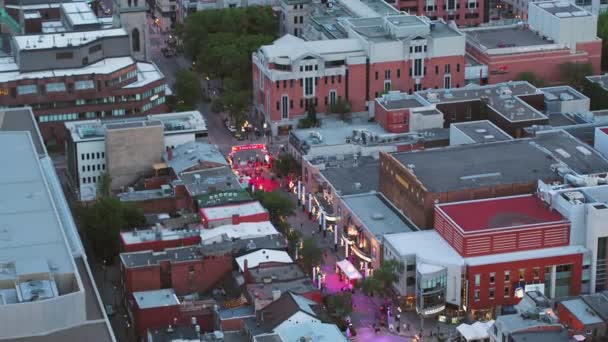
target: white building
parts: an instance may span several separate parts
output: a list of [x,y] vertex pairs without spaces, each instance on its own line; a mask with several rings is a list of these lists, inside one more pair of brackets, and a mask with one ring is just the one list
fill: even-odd
[[[97,184],[106,171],[107,157],[113,151],[108,151],[108,145],[106,141],[106,125],[113,124],[136,124],[148,126],[154,123],[162,125],[164,148],[173,148],[194,141],[198,138],[206,137],[207,133],[206,123],[200,112],[196,111],[151,115],[129,119],[113,120],[90,120],[66,122],[65,127],[70,133],[67,141],[68,171],[74,190],[78,192],[78,197],[82,202],[96,198]],[[163,151],[158,151],[160,160]]]

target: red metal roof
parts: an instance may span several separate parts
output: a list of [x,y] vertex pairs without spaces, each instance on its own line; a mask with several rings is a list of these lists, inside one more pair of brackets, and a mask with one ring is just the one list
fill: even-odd
[[486,200],[479,200],[438,205],[439,211],[443,211],[444,215],[453,221],[465,232],[469,232],[521,226],[535,225],[546,223],[567,221],[558,211],[550,209],[548,205],[543,202],[534,195],[521,196],[498,198]]
[[603,133],[608,135],[608,128],[602,128],[600,129]]

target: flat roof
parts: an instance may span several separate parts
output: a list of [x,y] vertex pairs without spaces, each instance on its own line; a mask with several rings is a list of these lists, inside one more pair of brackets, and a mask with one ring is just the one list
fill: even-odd
[[439,234],[435,229],[430,230],[424,230],[413,232],[387,235],[385,238],[386,243],[390,245],[400,256],[414,255],[422,262],[433,265],[438,265],[442,266],[451,265],[464,266],[464,260]]
[[174,289],[162,289],[158,290],[144,291],[134,292],[132,294],[137,304],[140,309],[145,309],[161,307],[179,305],[180,302],[175,293]]
[[565,329],[558,329],[560,330],[549,331],[545,330],[539,331],[517,332],[510,335],[509,337],[512,342],[527,342],[531,341],[538,342],[575,342],[576,340],[567,333],[569,332]]
[[604,89],[608,91],[608,73],[605,74],[599,75],[588,76],[585,78],[591,82],[592,82],[597,84]]
[[279,250],[265,249],[261,249],[256,251],[246,254],[236,258],[235,260],[241,272],[245,272],[245,262],[247,262],[247,268],[251,269],[259,267],[262,263],[269,263],[292,264],[293,261],[287,252]]
[[277,231],[271,222],[267,221],[261,222],[245,222],[234,225],[225,225],[209,229],[204,229],[200,230],[201,242],[204,245],[213,244],[218,242],[227,241],[238,239],[247,239],[278,234]]
[[575,89],[569,86],[557,86],[555,87],[547,87],[539,88],[545,95],[545,100],[550,101],[569,101],[587,99],[589,98]]
[[333,167],[327,167],[320,172],[339,194],[343,196],[355,194],[366,193],[372,191],[378,191],[379,187],[379,161],[371,157],[358,157],[356,166],[352,157],[346,157],[340,161],[336,160],[336,165]]
[[552,14],[557,17],[562,18],[572,17],[591,16],[591,13],[576,5],[567,1],[548,1],[544,2],[535,2],[531,4],[542,9],[547,12]]
[[128,35],[124,28],[111,28],[113,29],[108,29],[85,31],[64,32],[60,33],[21,35],[13,36],[14,41],[18,50],[34,50],[58,48],[71,47],[87,44],[105,37],[124,37]]
[[164,79],[164,74],[158,69],[156,65],[150,63],[136,62],[137,70],[137,80],[123,87],[127,89],[132,88],[136,88],[145,86],[156,81]]
[[462,88],[450,89],[430,89],[415,93],[431,103],[450,103],[459,102],[480,101],[484,98],[487,99],[487,103],[495,112],[506,120],[512,122],[546,120],[547,116],[537,110],[528,104],[519,97],[530,95],[541,94],[541,91],[525,81],[511,81],[509,82],[482,86],[471,84]]
[[140,230],[126,231],[119,233],[125,245],[129,245],[154,241],[169,241],[183,239],[189,237],[198,236],[200,232],[199,229],[161,229],[157,231],[153,229]]
[[230,218],[234,215],[245,216],[249,216],[259,214],[266,213],[266,211],[259,202],[255,201],[223,206],[212,207],[206,208],[201,208],[200,213],[205,216],[209,220],[214,220]]
[[518,27],[513,27],[509,26],[492,29],[481,29],[465,31],[468,39],[479,42],[480,44],[489,49],[502,48],[538,46],[552,44],[554,43],[552,41],[544,39],[530,30]]
[[513,140],[513,138],[508,134],[488,120],[481,120],[479,121],[472,121],[468,122],[452,123],[451,126],[453,126],[466,135],[476,143],[482,143]]
[[[222,166],[220,167],[216,167],[189,172],[182,172],[179,176],[179,178],[191,195],[194,196],[206,195],[222,197],[231,190],[236,192],[244,190],[243,188],[229,166]],[[219,162],[219,157],[215,160]],[[238,195],[233,197],[239,197]]]
[[378,135],[384,135],[389,134],[378,123],[351,123],[330,119],[322,121],[322,126],[313,128],[303,129],[296,129],[291,131],[292,135],[298,138],[301,142],[305,142],[312,148],[319,146],[343,145],[347,143],[345,138],[353,136],[353,131],[357,130],[366,131]]
[[580,298],[576,298],[559,302],[569,311],[584,325],[598,324],[602,324],[603,320],[596,314],[590,306],[586,304],[584,300]]
[[78,326],[53,332],[49,334],[37,336],[33,336],[11,339],[12,342],[54,342],[77,341],[84,341],[88,340],[95,341],[116,341],[110,333],[109,329],[105,322],[101,321],[92,321]]
[[139,117],[116,119],[104,119],[71,121],[65,122],[65,128],[69,131],[74,142],[105,140],[105,130],[112,127],[117,128],[133,126],[134,127],[139,127],[146,123],[162,124],[166,135],[191,132],[206,131],[207,127],[206,122],[202,115],[199,111],[188,111],[184,112],[180,112],[150,115]]
[[214,255],[230,253],[234,255],[239,255],[259,249],[263,248],[270,249],[284,249],[288,246],[284,236],[278,234],[254,238],[224,241],[213,244],[201,246],[193,246],[173,248],[166,249],[162,252],[145,251],[125,253],[120,253],[121,262],[125,268],[132,268],[156,265],[163,261],[174,262],[178,262],[191,261],[207,255]]
[[516,227],[523,228],[531,226],[569,222],[558,211],[552,209],[535,195],[526,195],[522,196],[517,196],[439,204],[434,207],[445,215],[464,232],[473,232]]
[[[608,161],[596,151],[590,148],[563,130],[537,132],[537,137],[484,144],[470,144],[391,154],[392,156],[405,166],[413,169],[413,173],[428,191],[436,193],[504,184],[530,183],[539,179],[548,180],[562,180],[557,173],[551,170],[551,166],[562,162],[575,172],[582,175],[602,173],[608,171]],[[447,174],[444,170],[451,170]]]
[[390,234],[417,231],[418,229],[413,223],[402,214],[380,193],[368,193],[346,196],[342,197],[343,202],[349,207],[351,212],[360,219],[369,231],[382,241],[385,234]]
[[281,282],[303,278],[307,278],[305,274],[300,268],[297,264],[293,264],[285,265],[276,265],[271,267],[267,267],[257,268],[255,272],[251,272],[250,275],[253,283]]
[[[172,149],[172,157],[169,159],[167,150],[163,154],[163,159],[174,171],[181,178],[181,173],[195,167],[204,162],[216,164],[216,166],[228,165],[228,163],[223,155],[216,145],[198,141],[191,141],[178,146]],[[188,122],[185,122],[183,127],[188,127]],[[174,128],[173,131],[177,132],[179,128]],[[207,130],[205,125],[203,130]],[[205,181],[210,181],[210,179],[206,179]],[[168,129],[166,125],[164,129]],[[203,125],[199,127],[203,129]]]
[[100,74],[104,75],[113,73],[133,65],[135,62],[131,56],[125,57],[105,58],[97,62],[78,68],[55,69],[39,71],[24,72],[20,72],[18,67],[14,61],[10,62],[11,58],[3,59],[0,63],[0,82],[5,82],[19,80],[31,80],[58,77],[63,77],[79,75]]
[[69,2],[61,4],[61,8],[66,17],[72,26],[84,25],[99,24],[98,18],[94,13],[90,6],[85,2]]
[[0,131],[27,131],[29,132],[36,150],[39,155],[46,155],[46,150],[32,111],[31,107],[20,107],[22,108],[0,109]]
[[29,132],[5,132],[0,132],[0,140],[1,144],[12,148],[0,150],[0,164],[11,166],[0,168],[0,260],[7,262],[45,258],[54,273],[75,273],[74,263],[59,215],[43,172],[38,153],[33,143]]
[[409,108],[425,107],[431,105],[422,98],[418,96],[400,92],[394,91],[383,95],[375,100],[378,104],[388,110],[404,109]]

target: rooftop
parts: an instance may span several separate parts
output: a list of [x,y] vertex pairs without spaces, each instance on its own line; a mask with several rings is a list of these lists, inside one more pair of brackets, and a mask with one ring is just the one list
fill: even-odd
[[230,218],[235,215],[242,216],[249,216],[264,213],[266,213],[266,211],[258,201],[251,201],[253,202],[248,202],[230,205],[213,207],[201,208],[200,210],[200,214],[210,221],[214,220]]
[[551,40],[546,40],[532,31],[523,27],[510,27],[502,27],[494,29],[476,29],[465,31],[467,35],[467,39],[481,44],[484,48],[491,49],[501,48],[524,47],[539,46],[553,44]]
[[[202,164],[209,164],[217,166],[226,165],[228,164],[225,158],[216,146],[211,144],[197,141],[191,141],[173,148],[171,160],[169,160],[167,152],[164,153],[163,158],[170,168],[171,167],[178,176],[183,172],[198,168],[205,168]],[[172,131],[177,133],[177,128]]]
[[451,126],[457,129],[470,138],[473,143],[482,143],[514,140],[511,136],[505,132],[488,120],[482,120],[480,121],[473,121],[456,123],[452,123]]
[[261,47],[259,51],[267,58],[273,60],[278,58],[282,59],[286,59],[291,62],[310,54],[319,56],[340,54],[353,55],[364,55],[364,50],[359,40],[355,39],[346,39],[324,40],[306,41],[300,38],[288,34],[274,41],[272,45],[265,45]]
[[169,306],[177,305],[181,304],[175,293],[174,289],[162,289],[160,290],[143,291],[137,292],[133,292],[133,297],[135,300],[139,309],[146,309]]
[[217,191],[213,193],[201,195],[196,196],[198,207],[206,207],[204,208],[220,205],[225,205],[231,203],[243,202],[247,201],[251,201],[252,199],[248,192],[242,189],[235,190]]
[[0,131],[25,131],[29,132],[36,150],[39,155],[46,155],[46,150],[37,125],[33,115],[32,109],[28,107],[20,107],[22,108],[0,109]]
[[390,234],[417,231],[417,227],[402,214],[380,193],[369,193],[346,196],[342,197],[343,201],[350,209],[353,214],[358,217],[370,232],[375,235],[378,240],[382,241],[385,234]]
[[569,336],[568,332],[564,329],[559,330],[547,331],[535,331],[523,332],[515,333],[510,335],[510,341],[515,342],[532,342],[530,341],[539,342],[574,342],[577,340]]
[[608,319],[608,297],[605,291],[600,293],[598,292],[591,294],[580,296],[586,304],[593,309],[593,311],[605,320]]
[[196,111],[149,115],[142,117],[137,117],[120,119],[96,120],[86,120],[65,122],[66,129],[70,132],[73,141],[77,142],[99,140],[105,139],[105,130],[109,127],[127,127],[132,124],[135,127],[140,126],[144,123],[151,122],[163,124],[165,135],[180,133],[206,131],[207,129],[205,121],[200,112]]
[[576,100],[587,99],[588,97],[584,95],[575,89],[569,86],[557,86],[555,87],[549,87],[539,88],[545,95],[545,100],[550,101],[571,101]]
[[237,255],[263,248],[285,249],[287,245],[285,239],[279,234],[265,236],[257,238],[245,239],[230,241],[225,241],[213,244],[202,246],[192,246],[166,249],[162,252],[144,251],[140,252],[122,253],[120,255],[121,261],[124,267],[131,268],[142,267],[156,265],[163,261],[176,262],[194,261],[208,255],[226,254],[228,253]]
[[593,310],[583,299],[579,298],[574,299],[566,300],[559,302],[584,325],[600,324],[604,323],[603,319],[596,314]]
[[545,11],[550,13],[557,17],[562,18],[572,17],[591,16],[591,13],[574,4],[567,1],[547,1],[543,2],[537,2],[532,4],[538,7]]
[[[241,185],[229,166],[221,166],[190,172],[182,172],[179,176],[180,180],[186,187],[189,193],[194,197],[202,195],[208,195],[220,197],[230,197],[225,194],[236,194],[243,189]],[[212,156],[211,162],[216,164],[221,162],[218,156]],[[231,196],[236,198],[238,195]],[[198,159],[195,160],[198,165]],[[203,164],[206,161],[202,160]]]
[[277,265],[270,267],[257,268],[255,272],[251,272],[250,275],[253,283],[268,283],[288,281],[307,277],[297,264],[289,264],[287,265]]
[[608,91],[608,73],[604,74],[591,76],[587,76],[586,79],[598,85],[603,88],[603,89]]
[[385,240],[399,256],[415,255],[418,262],[434,265],[439,265],[443,266],[450,265],[463,266],[464,262],[463,258],[441,237],[437,231],[433,230],[425,230],[414,232],[387,235]]
[[347,342],[348,340],[335,324],[321,323],[306,323],[298,325],[290,325],[277,330],[283,341],[300,341],[304,340],[314,342]]
[[279,250],[265,249],[261,249],[254,252],[249,253],[236,258],[235,260],[238,265],[241,272],[245,272],[245,262],[247,262],[247,268],[250,269],[256,268],[265,263],[269,263],[292,264],[293,261],[287,252]]
[[[247,290],[255,300],[268,301],[273,301],[277,291],[282,294],[282,293],[291,292],[295,294],[302,295],[313,292],[317,292],[318,289],[307,276],[302,278],[286,281],[275,281],[268,283],[247,284]],[[255,309],[262,309],[257,304]]]
[[[576,173],[581,175],[602,173],[608,171],[608,161],[597,152],[589,148],[585,148],[582,143],[563,130],[538,132],[535,138],[522,139],[484,144],[474,144],[454,146],[402,153],[395,153],[391,155],[412,171],[428,191],[436,193],[504,184],[530,183],[539,179],[546,180],[561,180],[562,178],[552,169],[552,165],[563,163]],[[448,175],[443,170],[451,170]]]
[[290,292],[287,292],[282,294],[280,298],[274,301],[263,309],[261,311],[264,318],[260,323],[260,328],[266,332],[271,332],[280,324],[291,317],[298,312],[302,312],[314,317],[319,317],[317,313],[319,306],[318,304],[302,296],[294,294]]
[[[535,319],[519,314],[511,314],[509,315],[504,315],[496,317],[495,323],[506,336],[520,331],[531,330],[535,328],[540,328],[544,327],[541,334],[538,334],[539,337],[543,335],[553,328],[559,332],[562,328],[561,324],[543,320],[544,319]],[[536,341],[536,339],[532,339],[531,341]]]
[[198,236],[200,232],[198,229],[161,229],[157,230],[153,229],[140,230],[126,231],[119,233],[124,244],[127,245],[142,243],[153,241],[166,241],[183,239],[189,237]]
[[320,171],[323,176],[340,195],[344,196],[348,195],[366,193],[372,191],[378,191],[379,185],[379,161],[371,157],[358,157],[355,165],[353,157],[345,157],[344,160],[340,160],[334,159],[334,161],[328,160],[328,163],[332,166]]
[[388,110],[395,110],[402,109],[424,107],[432,105],[422,98],[418,96],[408,94],[397,91],[392,91],[379,97],[381,98],[376,99],[376,103]]
[[453,222],[464,232],[474,232],[497,229],[510,228],[528,228],[534,226],[569,222],[557,210],[553,210],[544,202],[535,195],[524,195],[520,196],[507,197],[441,204],[435,206],[436,210]]
[[278,234],[277,231],[271,222],[267,221],[263,222],[254,222],[256,223],[245,222],[235,225],[225,225],[210,229],[206,229],[200,230],[201,242],[203,245],[214,244],[219,242],[243,239],[247,239]]
[[123,87],[126,88],[135,88],[144,86],[156,81],[160,80],[164,78],[164,76],[160,70],[159,70],[155,64],[139,62],[136,64],[137,68],[137,80]]
[[[332,120],[323,120],[321,127],[310,128],[306,129],[296,129],[291,131],[290,135],[297,138],[301,144],[306,144],[312,148],[328,146],[349,144],[346,138],[350,138],[356,130],[369,132],[378,135],[383,135],[388,134],[378,123],[357,123],[353,124],[342,121]],[[355,143],[353,138],[353,143]]]
[[89,25],[100,24],[97,17],[91,8],[88,3],[83,1],[84,2],[70,2],[62,3],[61,6],[62,11],[65,17],[72,27],[82,25]]
[[546,116],[528,104],[521,98],[530,95],[539,94],[542,92],[525,81],[516,81],[512,82],[502,83],[492,85],[480,86],[472,84],[462,88],[454,89],[427,90],[416,93],[431,103],[439,104],[459,102],[480,101],[485,98],[487,105],[506,120],[512,122],[546,120]]
[[88,31],[80,31],[56,33],[44,34],[18,35],[13,37],[17,50],[37,50],[59,48],[84,45],[89,44],[94,41],[107,37],[123,37],[128,35],[124,28],[111,28],[113,29],[108,29]]

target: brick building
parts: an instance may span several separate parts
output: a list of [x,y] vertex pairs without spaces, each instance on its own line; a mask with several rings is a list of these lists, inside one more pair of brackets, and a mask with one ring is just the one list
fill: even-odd
[[385,9],[386,4],[379,3],[371,7],[357,2],[345,2],[335,5],[345,7],[351,6],[351,16],[338,20],[340,10],[327,13],[328,26],[335,27],[329,33],[320,31],[306,40],[290,35],[283,36],[271,45],[263,46],[252,56],[253,69],[254,101],[257,111],[264,115],[275,135],[280,127],[287,129],[304,116],[310,106],[315,105],[318,113],[330,113],[334,105],[343,99],[349,101],[353,112],[365,113],[370,112],[376,98],[386,91],[396,89],[407,93],[427,88],[448,88],[464,86],[464,35],[453,25],[449,25],[441,21],[431,21],[425,17],[412,16]]
[[[65,138],[64,121],[110,117],[134,116],[166,112],[164,76],[154,64],[133,58],[148,48],[143,33],[132,36],[130,32],[111,21],[98,19],[85,3],[56,6],[61,19],[54,22],[58,26],[38,34],[16,34],[10,38],[12,56],[2,58],[0,62],[0,103],[6,107],[31,106],[35,115],[45,142],[52,141],[62,142]],[[138,15],[138,11],[132,9],[131,16]],[[47,3],[42,6],[52,7],[56,5]]]
[[455,21],[458,26],[476,26],[482,23],[489,21],[489,2],[480,0],[440,0],[436,1],[420,0],[395,0],[394,6],[401,11],[404,11],[413,14],[426,16],[433,20],[440,18],[446,21]]
[[208,207],[199,209],[199,215],[201,218],[202,227],[209,229],[224,225],[237,225],[241,223],[247,222],[251,223],[268,221],[269,219],[268,212],[263,208],[259,202],[255,201],[251,202],[247,202],[231,205]]
[[[437,203],[441,203],[515,195],[535,192],[538,178],[548,182],[558,181],[563,182],[567,173],[583,175],[604,173],[608,168],[608,161],[595,151],[586,149],[581,152],[582,143],[564,131],[547,131],[538,133],[536,137],[488,144],[471,144],[412,152],[388,154],[380,153],[380,166],[379,189],[396,207],[402,210],[420,228],[433,228],[434,207]],[[559,172],[556,165],[561,165]]]
[[155,252],[161,252],[166,249],[187,246],[198,245],[201,241],[198,229],[162,229],[158,223],[157,226],[151,229],[120,232],[121,252],[131,252],[146,251],[151,250]]
[[549,83],[557,83],[561,82],[559,65],[567,62],[586,63],[591,63],[595,74],[600,73],[601,50],[602,42],[597,36],[597,17],[579,7],[571,3],[559,1],[530,2],[527,24],[489,28],[469,29],[465,30],[467,38],[467,54],[488,67],[487,83],[491,84],[508,81],[516,78],[520,72],[532,72],[538,77]]
[[463,310],[475,317],[493,317],[495,310],[514,305],[529,291],[540,291],[550,298],[559,298],[580,294],[583,280],[589,277],[588,249],[578,245],[570,245],[570,222],[534,195],[517,196],[436,205],[436,230],[387,235],[384,258],[399,259],[405,264],[406,271],[401,281],[396,285],[399,292],[406,296],[415,296],[418,312],[425,316],[435,315],[447,308],[446,315],[457,315],[458,309]]

